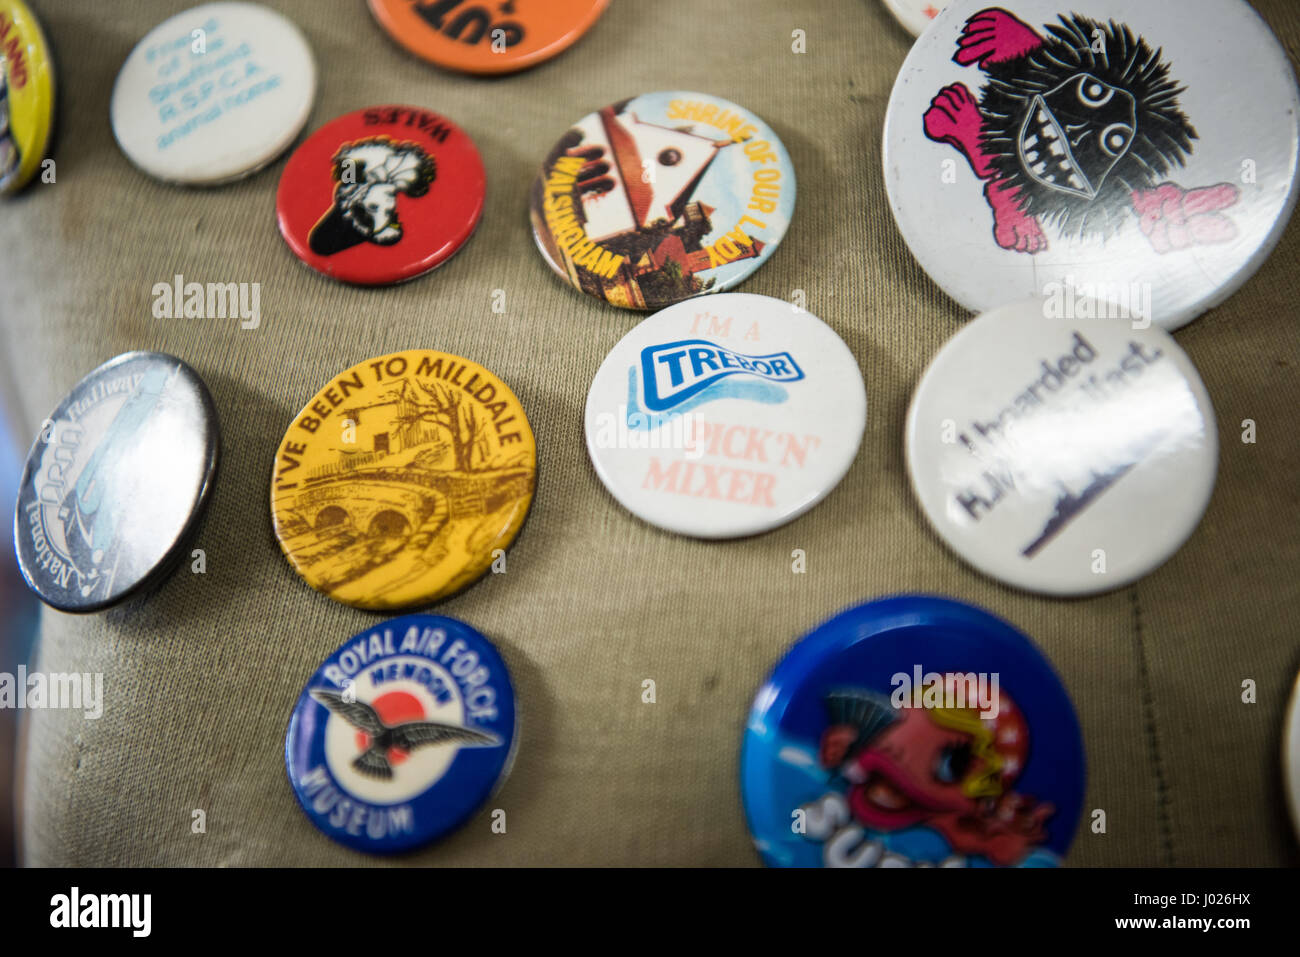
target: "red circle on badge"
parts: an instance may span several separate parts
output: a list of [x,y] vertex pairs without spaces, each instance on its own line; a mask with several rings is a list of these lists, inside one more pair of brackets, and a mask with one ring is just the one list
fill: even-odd
[[464,245],[480,221],[486,193],[486,175],[479,152],[470,137],[453,122],[429,110],[407,106],[377,106],[340,116],[311,134],[288,160],[278,186],[276,206],[280,232],[294,253],[310,267],[337,280],[360,285],[385,285],[410,280],[442,264]]

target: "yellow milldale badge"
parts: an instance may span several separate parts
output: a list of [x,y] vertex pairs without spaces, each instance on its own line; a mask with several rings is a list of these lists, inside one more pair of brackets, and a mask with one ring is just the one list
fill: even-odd
[[0,0],[0,195],[16,192],[36,175],[45,157],[52,129],[54,105],[54,72],[49,47],[35,17],[21,0]]
[[365,360],[337,376],[308,403],[288,430],[278,450],[272,479],[271,508],[275,533],[290,563],[312,587],[343,603],[376,611],[423,606],[460,590],[485,573],[517,535],[532,501],[536,464],[535,439],[520,402],[505,382],[470,360],[437,351],[411,350]]

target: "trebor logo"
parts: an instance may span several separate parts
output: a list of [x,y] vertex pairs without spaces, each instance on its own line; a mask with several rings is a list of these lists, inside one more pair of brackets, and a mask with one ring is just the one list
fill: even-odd
[[701,339],[691,339],[647,347],[641,351],[641,366],[644,389],[643,403],[646,410],[652,412],[664,412],[681,405],[722,380],[737,376],[751,377],[778,383],[796,382],[805,378],[805,374],[788,351],[759,356],[745,355]]

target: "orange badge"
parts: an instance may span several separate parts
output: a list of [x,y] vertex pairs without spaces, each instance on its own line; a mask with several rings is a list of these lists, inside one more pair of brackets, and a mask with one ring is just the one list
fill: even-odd
[[517,535],[533,498],[536,458],[535,438],[518,398],[504,382],[474,362],[438,351],[410,350],[363,361],[337,376],[309,402],[287,431],[278,451],[272,479],[271,508],[275,533],[290,563],[311,586],[342,603],[374,610],[389,610],[426,605],[466,587],[485,572]]
[[578,40],[596,22],[610,0],[368,0],[372,14],[396,42],[417,56],[443,67],[475,74],[501,74],[525,69],[558,55]]

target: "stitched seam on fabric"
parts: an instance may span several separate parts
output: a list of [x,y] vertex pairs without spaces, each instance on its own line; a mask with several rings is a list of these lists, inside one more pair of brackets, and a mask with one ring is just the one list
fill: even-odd
[[1138,597],[1137,588],[1132,588],[1130,592],[1135,643],[1137,647],[1144,728],[1156,780],[1157,820],[1164,857],[1163,866],[1173,866],[1175,862],[1174,842],[1169,790],[1164,771],[1154,713],[1154,697],[1146,655],[1141,608]]

